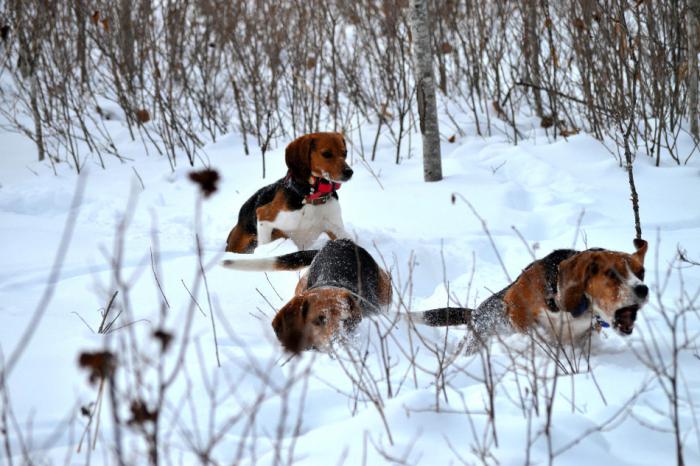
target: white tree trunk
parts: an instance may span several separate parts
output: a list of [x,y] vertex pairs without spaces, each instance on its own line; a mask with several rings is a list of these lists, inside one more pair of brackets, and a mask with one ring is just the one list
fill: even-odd
[[688,72],[687,77],[689,113],[691,132],[697,141],[700,138],[698,107],[698,87],[699,83],[698,66],[698,45],[700,33],[700,0],[688,0],[689,11],[687,15],[688,27]]
[[537,0],[527,0],[524,5],[523,17],[525,36],[526,40],[524,50],[527,61],[527,66],[525,67],[529,82],[533,84],[532,91],[534,96],[535,110],[537,116],[541,118],[543,115],[543,109],[542,100],[539,87],[541,86],[540,69],[539,57],[540,53],[539,36],[537,30],[537,12]]
[[433,59],[428,24],[426,0],[412,0],[412,17],[411,24],[413,44],[414,70],[419,117],[423,143],[423,157],[424,181],[438,181],[442,179],[439,125],[438,125]]

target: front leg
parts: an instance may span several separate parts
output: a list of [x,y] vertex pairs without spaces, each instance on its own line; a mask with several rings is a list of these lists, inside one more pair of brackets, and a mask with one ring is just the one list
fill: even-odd
[[332,200],[333,204],[329,205],[330,211],[326,218],[325,232],[331,240],[351,238],[345,229],[342,217],[340,206],[337,200]]
[[285,234],[279,227],[278,217],[281,211],[285,209],[285,197],[281,191],[276,194],[274,199],[269,203],[261,206],[256,209],[256,219],[257,237],[258,245],[269,243],[274,239],[280,237],[279,233]]
[[272,242],[272,233],[274,228],[270,221],[257,221],[257,241],[258,245],[266,244]]
[[341,218],[340,225],[332,223],[327,224],[326,229],[324,230],[331,240],[351,238],[345,229]]

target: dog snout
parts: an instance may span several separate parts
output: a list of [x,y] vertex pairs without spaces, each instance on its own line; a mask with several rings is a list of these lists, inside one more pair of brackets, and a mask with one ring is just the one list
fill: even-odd
[[648,287],[645,285],[638,285],[634,287],[634,292],[636,296],[642,299],[645,299],[648,295]]
[[344,180],[345,181],[349,180],[352,176],[354,172],[350,167],[346,165],[343,169],[342,172],[342,176]]

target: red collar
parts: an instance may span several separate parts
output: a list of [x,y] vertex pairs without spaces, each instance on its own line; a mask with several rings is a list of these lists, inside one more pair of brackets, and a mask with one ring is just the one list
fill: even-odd
[[340,183],[333,182],[324,178],[311,175],[309,179],[310,190],[309,194],[304,197],[304,204],[313,204],[311,205],[325,204],[328,200],[341,187]]

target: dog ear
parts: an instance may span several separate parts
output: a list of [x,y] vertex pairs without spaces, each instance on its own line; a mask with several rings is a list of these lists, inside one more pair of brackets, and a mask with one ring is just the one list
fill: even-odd
[[342,330],[349,332],[354,331],[357,327],[361,319],[362,312],[360,306],[359,299],[352,294],[348,292],[344,298],[346,302],[347,307],[347,311],[351,317],[344,319],[344,326]]
[[278,311],[272,322],[272,326],[278,339],[284,348],[289,351],[296,354],[300,353],[304,349],[305,343],[304,325],[308,311],[308,304],[303,297],[296,296]]
[[633,241],[636,251],[633,255],[643,264],[645,255],[648,249],[648,242],[642,239],[636,238]]
[[560,306],[562,306],[563,310],[571,313],[573,317],[577,317],[581,315],[588,309],[590,302],[585,293],[586,286],[590,277],[598,271],[598,265],[587,253],[581,253],[561,262],[559,269],[558,285]]
[[285,161],[294,178],[297,180],[306,182],[311,174],[311,154],[315,146],[315,138],[310,135],[304,135],[294,140],[286,147],[285,154]]

